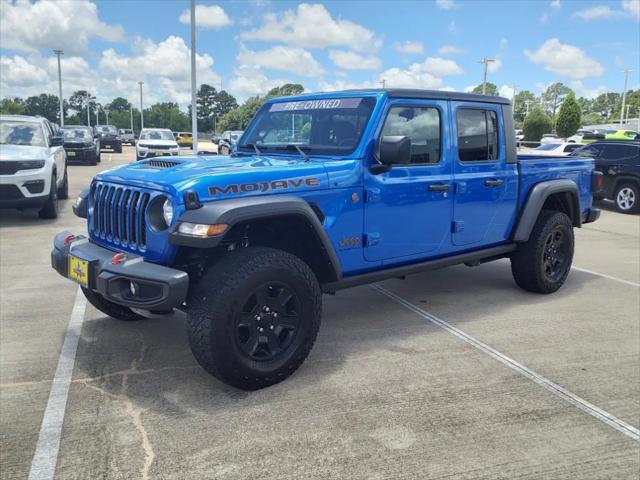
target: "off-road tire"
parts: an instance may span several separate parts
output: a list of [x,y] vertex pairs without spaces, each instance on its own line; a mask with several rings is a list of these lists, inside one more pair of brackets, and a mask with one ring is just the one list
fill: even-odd
[[67,199],[69,198],[69,194],[68,175],[67,170],[65,167],[63,182],[62,186],[58,189],[58,198],[61,199]]
[[[210,268],[191,290],[188,300],[187,323],[189,342],[195,358],[206,371],[227,384],[245,390],[257,390],[282,381],[294,372],[307,357],[315,341],[321,323],[321,292],[317,279],[309,266],[297,257],[286,252],[265,247],[249,247],[228,253]],[[299,325],[288,347],[268,360],[258,361],[250,358],[238,343],[237,337],[238,319],[242,314],[246,299],[252,297],[250,292],[281,281],[293,291],[299,310]]]
[[134,312],[129,308],[109,301],[100,295],[89,289],[81,287],[83,293],[90,304],[103,313],[108,316],[123,321],[135,321],[147,318]]
[[[514,280],[518,286],[525,290],[537,293],[548,294],[557,291],[564,283],[570,271],[574,252],[574,241],[573,226],[570,219],[565,213],[549,210],[542,210],[538,218],[528,241],[519,245],[517,250],[511,255],[511,268]],[[546,274],[545,256],[550,254],[551,247],[548,242],[553,232],[559,232],[567,243],[562,248],[565,252],[562,256],[563,260],[558,267],[558,271],[554,275]]]
[[[640,190],[637,184],[631,183],[624,183],[619,185],[616,189],[613,200],[617,211],[626,214],[632,214],[640,212]],[[625,204],[621,204],[621,196],[625,191],[630,193],[625,198],[627,199]]]
[[57,177],[54,172],[51,178],[51,183],[49,195],[45,203],[38,213],[39,217],[45,219],[54,219],[58,217],[58,198]]

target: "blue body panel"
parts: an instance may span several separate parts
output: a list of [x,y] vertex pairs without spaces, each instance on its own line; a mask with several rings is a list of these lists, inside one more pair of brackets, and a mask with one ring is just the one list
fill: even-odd
[[[183,193],[187,190],[195,191],[202,203],[246,196],[294,195],[318,206],[324,214],[323,226],[335,250],[345,277],[389,266],[415,262],[479,249],[508,242],[529,191],[539,182],[560,178],[573,180],[579,188],[581,212],[586,212],[591,206],[591,177],[594,166],[592,160],[572,157],[519,159],[517,163],[508,163],[502,117],[502,105],[441,100],[388,98],[384,91],[347,92],[285,98],[289,101],[328,97],[373,96],[377,102],[359,145],[349,156],[311,156],[311,161],[306,161],[293,151],[282,154],[223,156],[171,157],[176,165],[169,168],[154,168],[145,160],[100,173],[92,185],[112,185],[118,188],[128,187],[149,194],[149,199],[161,194],[171,199],[176,219],[185,211]],[[377,162],[375,149],[386,114],[393,104],[430,106],[438,109],[441,117],[441,158],[438,164],[412,165],[395,165],[389,172],[373,175],[368,168]],[[458,159],[455,110],[462,107],[492,109],[498,114],[500,155],[496,161],[465,163]],[[91,241],[116,251],[132,251],[155,263],[171,265],[177,252],[177,247],[169,243],[167,232],[148,231],[144,249],[114,239],[93,229],[92,220],[99,206],[90,201],[88,218]],[[269,181],[292,181],[294,185],[274,192],[268,188]],[[447,193],[428,191],[431,184],[446,184],[450,187]],[[498,179],[504,181],[498,188],[485,188],[486,179]],[[229,185],[250,184],[242,191],[227,189]],[[299,181],[310,178],[315,179],[311,186]]]

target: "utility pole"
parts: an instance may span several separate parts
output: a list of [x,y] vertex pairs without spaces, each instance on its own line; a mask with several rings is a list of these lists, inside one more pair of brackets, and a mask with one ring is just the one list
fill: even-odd
[[628,124],[629,112],[631,106],[632,105],[628,104],[626,106],[625,124],[626,125]]
[[144,123],[143,106],[143,89],[142,87],[144,83],[143,81],[139,81],[138,84],[139,84],[140,92],[140,105],[141,125],[141,131],[144,127]]
[[485,95],[486,93],[487,74],[488,70],[488,64],[495,61],[495,59],[485,57],[478,63],[482,63],[483,65],[484,74],[483,75],[482,94]]
[[95,111],[94,110],[96,122],[95,124],[98,125],[99,123],[99,106],[100,105],[96,104]]
[[627,88],[628,80],[628,75],[631,70],[630,69],[626,69],[623,71],[624,75],[624,87],[622,99],[622,103],[620,119],[620,124],[622,125],[624,119],[624,115],[626,99]]
[[103,111],[105,111],[106,119],[106,123],[108,126],[109,122],[109,110],[108,108]]
[[63,50],[56,49],[52,51],[56,54],[57,58],[58,74],[59,92],[60,114],[60,127],[64,126],[64,117],[63,100],[62,91],[61,68],[61,60],[60,56],[64,54]]
[[530,105],[532,102],[531,100],[526,100],[525,102],[526,108],[526,112],[525,116],[527,116],[529,115],[529,111]]
[[[190,15],[191,39],[191,103],[192,125],[192,145],[193,153],[197,155],[198,149],[198,135],[197,112],[196,89],[196,23],[195,0],[191,0]],[[221,81],[221,90],[222,88],[222,79]]]
[[380,83],[381,83],[382,87],[382,89],[385,89],[386,87],[386,79],[382,79]]
[[132,133],[134,133],[133,120],[133,107],[131,101],[130,103],[130,121],[131,129]]

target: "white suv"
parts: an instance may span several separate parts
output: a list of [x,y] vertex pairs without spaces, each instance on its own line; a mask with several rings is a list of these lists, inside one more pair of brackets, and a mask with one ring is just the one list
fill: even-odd
[[67,158],[63,148],[64,136],[56,134],[56,131],[45,118],[13,115],[0,115],[0,208],[38,208],[40,218],[56,218],[58,214],[58,198],[67,199],[68,195]]
[[136,156],[137,160],[167,155],[172,156],[179,155],[179,147],[171,130],[167,129],[157,129],[143,129],[140,133],[136,147]]

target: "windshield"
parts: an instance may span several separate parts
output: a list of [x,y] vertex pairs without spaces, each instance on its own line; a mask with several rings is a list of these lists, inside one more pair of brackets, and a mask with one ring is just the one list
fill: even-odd
[[265,104],[256,115],[247,131],[242,138],[240,148],[248,149],[250,145],[256,145],[262,151],[290,150],[293,144],[312,154],[345,155],[355,150],[366,127],[375,103],[375,98],[321,98],[323,99]]
[[98,132],[103,133],[113,133],[117,134],[118,132],[116,128],[112,126],[97,126],[96,128]]
[[63,133],[65,140],[92,140],[93,136],[90,130],[86,128],[64,128]]
[[7,120],[2,120],[0,123],[0,144],[20,145],[46,147],[45,137],[41,125],[34,122],[23,122]]
[[150,131],[142,132],[140,136],[140,140],[169,140],[173,141],[175,136],[169,131],[153,130],[155,131]]
[[541,150],[545,151],[552,150],[558,147],[560,145],[558,144],[546,144],[538,147],[534,150]]

